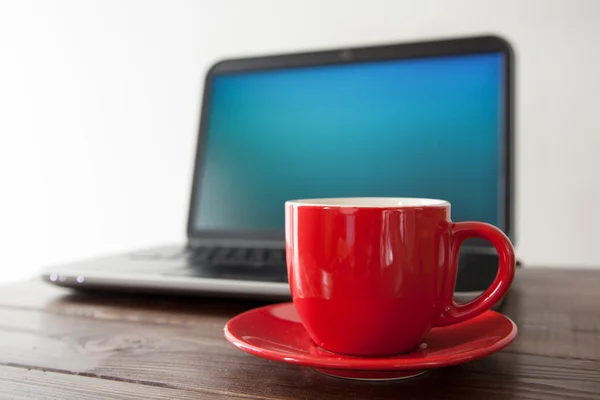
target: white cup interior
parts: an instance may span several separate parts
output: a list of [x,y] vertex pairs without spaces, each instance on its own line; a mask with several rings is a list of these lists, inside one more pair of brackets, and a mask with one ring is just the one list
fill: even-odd
[[309,199],[295,200],[287,201],[286,204],[302,206],[316,206],[325,207],[329,206],[333,207],[374,208],[380,207],[385,208],[395,207],[399,208],[404,207],[421,207],[446,206],[450,204],[444,200],[421,198],[388,198],[368,197],[360,198],[331,198]]

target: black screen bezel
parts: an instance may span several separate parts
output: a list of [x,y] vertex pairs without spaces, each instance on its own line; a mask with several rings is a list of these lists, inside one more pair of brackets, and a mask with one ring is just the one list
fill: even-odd
[[[203,168],[205,142],[208,125],[208,115],[211,102],[212,81],[215,76],[224,74],[277,69],[344,64],[401,59],[409,59],[497,52],[502,53],[505,61],[503,70],[504,92],[504,126],[502,130],[501,156],[502,174],[500,181],[502,186],[500,203],[501,211],[501,228],[515,244],[514,214],[514,64],[514,53],[510,44],[503,38],[496,36],[479,36],[473,37],[386,45],[321,51],[224,60],[216,63],[206,72],[200,119],[187,228],[188,239],[232,239],[284,241],[284,230],[230,230],[196,229],[194,225],[195,216],[198,209]],[[475,245],[490,246],[486,243],[482,242]]]

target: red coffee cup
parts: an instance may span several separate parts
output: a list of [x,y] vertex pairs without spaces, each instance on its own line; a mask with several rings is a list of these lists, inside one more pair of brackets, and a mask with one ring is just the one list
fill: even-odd
[[[288,275],[294,304],[302,323],[315,344],[328,351],[357,356],[387,356],[411,352],[417,349],[431,328],[455,324],[477,316],[492,307],[506,294],[515,274],[515,255],[511,242],[502,231],[491,225],[480,222],[452,222],[450,218],[450,203],[442,200],[407,198],[331,198],[289,201],[285,205],[286,227],[286,244]],[[492,243],[499,255],[499,269],[493,284],[477,298],[465,304],[458,304],[453,301],[459,251],[462,242],[469,237],[480,237]]]

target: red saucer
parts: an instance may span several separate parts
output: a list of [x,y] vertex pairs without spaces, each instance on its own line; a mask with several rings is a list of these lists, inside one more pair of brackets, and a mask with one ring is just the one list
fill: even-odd
[[241,350],[259,357],[282,362],[314,368],[321,373],[343,378],[366,380],[384,380],[408,378],[422,374],[431,369],[459,364],[481,358],[501,350],[513,341],[517,333],[517,327],[509,318],[493,311],[488,311],[477,317],[459,324],[432,329],[416,352],[390,357],[354,357],[329,352],[318,347],[313,343],[300,321],[292,303],[283,303],[250,310],[231,319],[224,328],[226,339]]

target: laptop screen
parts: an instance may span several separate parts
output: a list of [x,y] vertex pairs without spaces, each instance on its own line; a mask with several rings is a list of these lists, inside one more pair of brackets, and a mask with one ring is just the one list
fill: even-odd
[[502,228],[503,214],[501,174],[504,94],[504,57],[502,53],[478,54],[317,66],[216,75],[212,80],[202,164],[198,177],[195,213],[192,223],[195,230],[279,230],[284,228],[284,202],[291,199],[333,197],[418,197],[437,198],[451,201],[453,221],[474,220],[488,222]]

